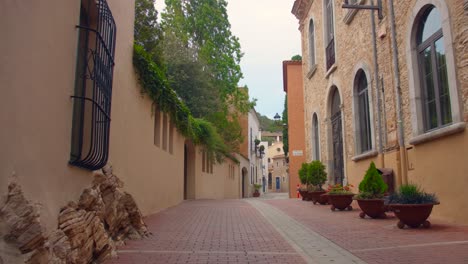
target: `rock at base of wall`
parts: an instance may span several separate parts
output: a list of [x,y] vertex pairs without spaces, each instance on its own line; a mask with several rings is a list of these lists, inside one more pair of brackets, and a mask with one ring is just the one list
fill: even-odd
[[[48,234],[40,221],[39,209],[31,202],[26,199],[19,184],[15,182],[10,183],[5,204],[0,206],[0,220],[4,242],[22,252],[26,264],[40,264],[44,263],[64,264],[101,263],[115,253],[116,244],[120,244],[125,239],[136,239],[144,237],[149,234],[136,203],[131,195],[122,191],[123,183],[114,175],[110,166],[106,166],[101,173],[96,173],[92,186],[83,191],[78,202],[70,202],[65,206],[61,208],[58,218],[58,229]],[[0,257],[0,264],[4,262]]]

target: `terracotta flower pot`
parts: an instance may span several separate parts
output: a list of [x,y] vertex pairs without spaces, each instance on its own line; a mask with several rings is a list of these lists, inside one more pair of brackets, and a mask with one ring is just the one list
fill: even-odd
[[312,202],[314,203],[312,204],[320,203],[321,198],[320,196],[325,193],[327,192],[325,191],[309,191],[309,197],[310,197]]
[[322,205],[324,205],[329,204],[329,200],[327,192],[325,192],[325,193],[319,196],[319,198],[318,203]]
[[255,191],[253,194],[253,197],[259,197],[260,196],[260,192],[259,191]]
[[360,218],[365,218],[366,215],[372,218],[386,218],[384,202],[384,199],[356,199],[362,211],[360,214]]
[[329,200],[329,201],[331,204],[331,210],[333,211],[336,209],[343,210],[347,209],[348,210],[352,210],[352,206],[351,205],[354,194],[328,194]]
[[413,228],[416,228],[422,225],[426,228],[429,228],[431,225],[427,219],[431,213],[433,208],[434,204],[391,204],[390,207],[393,211],[400,221],[396,224],[401,230],[406,225],[407,225]]

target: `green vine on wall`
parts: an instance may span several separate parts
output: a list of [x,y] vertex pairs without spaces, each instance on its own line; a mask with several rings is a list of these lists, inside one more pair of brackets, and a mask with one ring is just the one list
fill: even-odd
[[159,108],[161,111],[169,114],[171,120],[180,133],[185,137],[190,140],[196,145],[202,145],[207,153],[209,158],[220,163],[227,157],[236,162],[239,162],[232,154],[227,151],[227,147],[213,125],[209,122],[203,119],[193,117],[189,109],[179,98],[175,92],[170,86],[163,69],[153,61],[150,55],[146,52],[142,46],[134,43],[133,63],[139,77],[139,81],[141,85],[142,93],[147,95]]

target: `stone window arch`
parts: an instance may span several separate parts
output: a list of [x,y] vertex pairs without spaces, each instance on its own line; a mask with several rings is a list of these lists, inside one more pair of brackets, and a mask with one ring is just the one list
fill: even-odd
[[453,44],[449,12],[445,2],[441,0],[418,0],[414,7],[408,23],[409,27],[408,34],[407,55],[409,75],[409,85],[413,137],[409,144],[419,144],[443,136],[465,130],[465,124],[462,120],[462,114],[460,100],[458,95],[457,80],[455,69]]

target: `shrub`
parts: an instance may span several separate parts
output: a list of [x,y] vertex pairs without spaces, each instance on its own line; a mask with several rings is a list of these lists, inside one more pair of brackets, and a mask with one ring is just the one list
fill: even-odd
[[325,182],[327,179],[327,174],[325,171],[325,166],[319,161],[313,161],[310,163],[302,163],[301,167],[298,172],[301,183],[307,185],[312,185],[316,187],[314,188],[308,188],[308,190],[323,190],[322,186]]
[[255,190],[255,191],[259,191],[262,186],[261,184],[255,184],[253,185]]
[[327,178],[327,174],[325,171],[325,167],[322,163],[321,161],[317,160],[313,161],[309,164],[310,183],[318,188],[318,190],[323,190],[322,185],[326,182]]
[[384,194],[388,188],[387,184],[384,182],[373,161],[371,163],[363,179],[359,185],[359,195],[356,197],[359,199],[371,199],[382,198]]
[[308,179],[308,163],[302,163],[301,167],[298,171],[299,177],[301,184],[306,185],[308,185],[309,184]]
[[392,204],[435,204],[439,203],[438,199],[435,194],[431,194],[427,193],[420,189],[417,185],[411,184],[402,185],[396,193],[392,194],[389,198],[389,203]]

